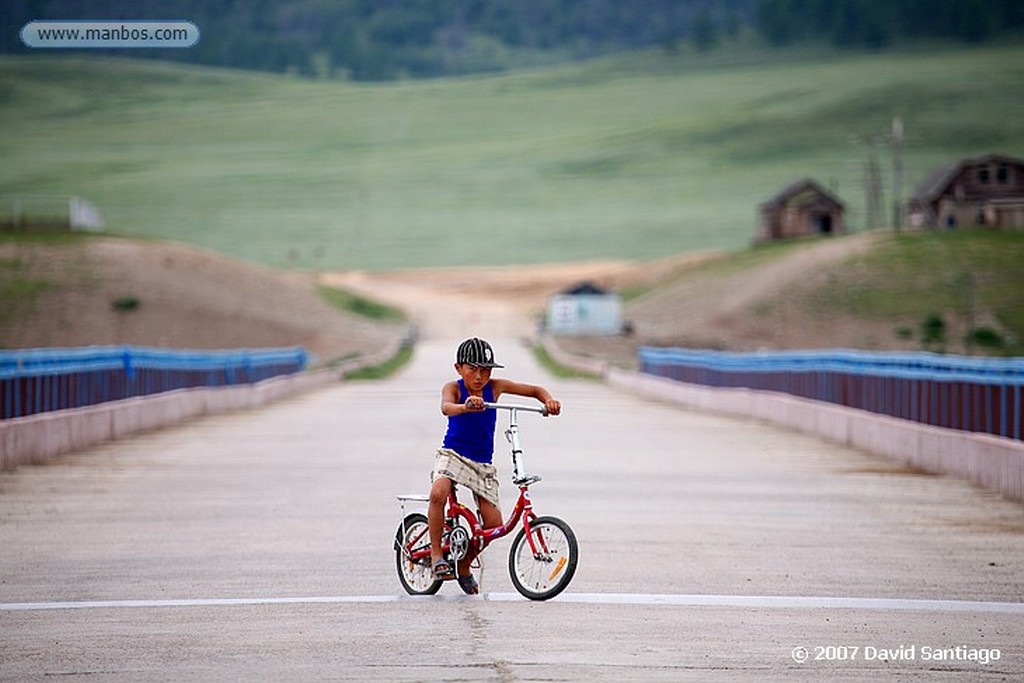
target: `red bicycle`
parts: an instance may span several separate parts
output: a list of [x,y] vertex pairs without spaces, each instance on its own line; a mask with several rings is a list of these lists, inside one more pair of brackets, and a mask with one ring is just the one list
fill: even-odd
[[[517,416],[520,411],[547,414],[543,407],[510,404],[486,403],[485,408],[510,411],[509,426],[505,434],[510,445],[513,470],[513,482],[521,491],[509,519],[497,527],[483,528],[476,513],[458,501],[454,485],[446,507],[442,546],[445,559],[454,567],[466,556],[472,544],[482,550],[492,541],[510,534],[522,520],[522,527],[512,543],[509,555],[509,570],[512,583],[520,594],[531,600],[547,600],[557,595],[567,587],[574,575],[578,561],[578,544],[575,534],[566,522],[556,517],[535,515],[528,487],[542,479],[537,475],[524,474]],[[411,595],[434,595],[444,582],[435,578],[431,566],[427,516],[418,512],[406,514],[405,507],[408,502],[425,503],[429,497],[421,495],[399,495],[402,520],[397,530],[395,543],[397,572],[403,588]]]

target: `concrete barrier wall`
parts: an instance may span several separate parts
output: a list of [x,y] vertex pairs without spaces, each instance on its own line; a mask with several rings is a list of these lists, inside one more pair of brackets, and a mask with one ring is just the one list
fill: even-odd
[[173,425],[193,418],[258,407],[312,389],[340,381],[348,374],[358,369],[379,364],[393,357],[399,350],[401,341],[396,340],[374,354],[347,362],[338,367],[275,377],[255,384],[224,387],[185,389],[105,403],[93,406],[46,413],[0,421],[0,471],[27,464],[41,464],[55,457],[94,446],[128,435]]
[[619,369],[590,358],[580,359],[562,351],[553,339],[546,338],[541,341],[553,359],[564,365],[601,376],[610,384],[626,391],[683,405],[699,410],[761,420],[863,450],[926,472],[959,477],[1016,500],[1024,501],[1024,443],[1012,439],[929,426],[854,409],[773,392],[700,386]]

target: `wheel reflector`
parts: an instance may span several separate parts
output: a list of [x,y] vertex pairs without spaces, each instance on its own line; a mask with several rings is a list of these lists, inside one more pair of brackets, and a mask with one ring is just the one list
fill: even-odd
[[561,572],[565,565],[567,561],[566,556],[561,556],[555,568],[550,575],[548,580],[551,581]]

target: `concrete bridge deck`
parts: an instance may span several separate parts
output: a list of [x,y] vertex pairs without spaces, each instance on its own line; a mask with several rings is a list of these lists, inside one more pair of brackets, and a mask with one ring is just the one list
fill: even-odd
[[[595,381],[548,379],[516,342],[493,340],[507,377],[545,383],[565,404],[564,416],[545,420],[528,414],[521,421],[528,468],[545,476],[533,490],[537,512],[560,515],[575,528],[581,544],[580,568],[567,592],[550,603],[529,603],[516,595],[506,573],[507,539],[488,549],[480,598],[466,598],[451,584],[435,598],[404,599],[395,574],[391,540],[399,519],[394,494],[426,490],[433,450],[445,425],[438,409],[440,383],[449,378],[455,341],[421,343],[412,366],[388,382],[340,384],[250,412],[213,417],[92,449],[47,465],[0,474],[0,680],[179,681],[199,680],[506,681],[545,680],[1020,680],[1024,671],[1024,507],[954,479],[916,474],[865,454],[760,424],[697,413],[619,393]],[[496,456],[510,505],[507,458],[500,435]]]

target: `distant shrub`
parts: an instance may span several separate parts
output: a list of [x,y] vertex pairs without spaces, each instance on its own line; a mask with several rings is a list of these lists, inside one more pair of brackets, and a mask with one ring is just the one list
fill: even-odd
[[112,307],[115,311],[126,312],[137,310],[141,304],[140,300],[134,296],[125,296],[115,299],[112,303]]
[[903,340],[908,340],[913,339],[914,332],[912,328],[908,326],[900,326],[894,330],[894,333],[897,338]]
[[945,342],[946,332],[946,324],[942,316],[938,314],[932,313],[925,317],[921,324],[921,336],[922,342],[926,344],[941,343]]
[[972,329],[967,335],[966,341],[980,347],[991,349],[1000,349],[1006,347],[1006,341],[998,332],[989,327],[983,326]]

